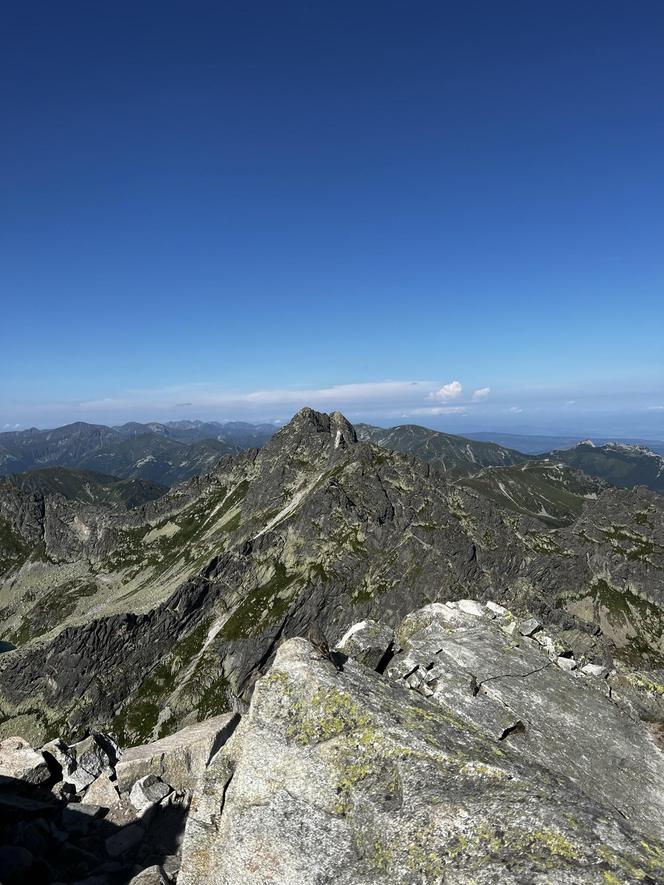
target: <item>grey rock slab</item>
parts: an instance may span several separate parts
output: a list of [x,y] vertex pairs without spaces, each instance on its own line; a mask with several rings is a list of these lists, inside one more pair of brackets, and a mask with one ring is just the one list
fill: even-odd
[[110,779],[107,774],[103,773],[93,781],[85,792],[80,803],[87,804],[98,805],[109,809],[117,805],[119,801],[119,797],[117,789],[114,783]]
[[498,743],[455,711],[349,660],[341,674],[312,657],[309,642],[295,638],[281,645],[269,673],[257,682],[249,709],[230,741],[211,762],[194,797],[186,826],[178,885],[296,885],[333,882],[337,885],[440,885],[552,883],[570,885],[597,883],[605,871],[622,881],[626,858],[656,880],[658,842],[642,846],[643,834],[629,826],[619,814],[590,799],[565,777],[549,770],[507,742]]
[[90,804],[72,803],[63,810],[61,818],[61,825],[69,834],[87,832],[91,825],[94,819],[102,815],[103,809],[99,806]]
[[172,882],[171,878],[167,876],[161,866],[154,865],[144,869],[131,879],[129,885],[168,885]]
[[591,663],[588,663],[581,667],[581,672],[585,675],[601,678],[605,678],[608,674],[609,670],[605,666]]
[[40,784],[49,780],[51,776],[45,757],[41,751],[33,749],[27,741],[20,737],[10,737],[0,741],[0,775],[17,779],[33,784]]
[[61,738],[58,738],[45,744],[41,749],[42,752],[51,756],[60,767],[62,774],[62,779],[66,780],[70,774],[72,774],[76,767],[76,760],[75,755]]
[[536,632],[542,628],[542,623],[535,618],[530,618],[520,622],[518,626],[519,633],[524,636],[533,636]]
[[125,750],[115,769],[118,788],[121,793],[129,792],[136,781],[149,774],[159,776],[177,789],[190,791],[194,789],[212,755],[220,749],[232,733],[239,719],[238,714],[226,713],[187,727],[165,738]]
[[373,669],[377,668],[393,644],[394,640],[394,630],[390,627],[377,621],[368,619],[357,623],[348,629],[339,642],[336,647],[346,655]]
[[502,617],[508,616],[510,614],[509,610],[505,607],[499,604],[492,601],[487,601],[485,604],[487,609],[497,616]]
[[[435,699],[450,713],[491,734],[495,734],[496,710],[501,708],[524,727],[505,735],[505,740],[517,742],[521,753],[527,758],[572,781],[593,800],[623,815],[636,826],[661,838],[664,834],[664,756],[653,743],[644,724],[626,715],[600,691],[595,690],[589,681],[561,671],[536,644],[508,642],[496,622],[486,622],[480,631],[457,630],[441,636],[435,634],[427,617],[421,630],[412,632],[403,653],[423,671],[433,662],[450,675],[436,686]],[[452,677],[455,672],[459,679],[475,678],[477,689],[475,702],[460,694]],[[494,713],[487,717],[487,705],[478,701],[483,695],[494,703]],[[571,659],[562,657],[563,666],[570,668],[577,664]]]
[[166,798],[173,790],[171,786],[165,783],[157,776],[153,774],[148,774],[138,780],[133,786],[130,792],[129,797],[131,803],[139,812],[144,810],[148,806],[155,804]]
[[69,749],[76,761],[76,765],[73,771],[64,778],[65,782],[72,783],[78,792],[85,790],[104,772],[108,770],[115,764],[117,757],[117,744],[107,735],[99,733],[90,735],[83,740],[72,745]]
[[133,823],[123,828],[105,840],[105,845],[108,855],[112,857],[120,857],[137,848],[143,840],[145,836],[145,829],[137,823]]
[[447,604],[475,617],[480,618],[492,617],[493,615],[487,610],[486,606],[475,600],[469,599],[461,599]]

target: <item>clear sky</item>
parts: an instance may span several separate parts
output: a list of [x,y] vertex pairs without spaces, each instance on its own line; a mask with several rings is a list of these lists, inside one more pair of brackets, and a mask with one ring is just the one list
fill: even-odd
[[301,2],[29,2],[3,4],[0,25],[0,428],[88,420],[115,423],[131,418],[285,418],[304,403],[383,423],[413,421],[449,429],[599,431],[664,437],[664,3],[601,0],[446,2],[439,0]]

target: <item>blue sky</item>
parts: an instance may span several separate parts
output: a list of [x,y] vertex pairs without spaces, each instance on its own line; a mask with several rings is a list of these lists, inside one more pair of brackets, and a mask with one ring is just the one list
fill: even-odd
[[416,2],[74,3],[5,4],[0,31],[0,299],[0,426],[193,417],[283,419],[304,403],[383,423],[414,421],[454,431],[492,429],[664,435],[664,5],[659,2]]

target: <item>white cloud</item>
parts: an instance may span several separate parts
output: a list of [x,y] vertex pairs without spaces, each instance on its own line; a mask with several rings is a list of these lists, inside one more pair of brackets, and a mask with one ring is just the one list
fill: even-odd
[[475,396],[464,397],[461,381],[455,380],[442,385],[440,381],[412,380],[381,380],[368,382],[334,384],[316,387],[269,387],[251,390],[233,390],[211,383],[188,383],[152,389],[132,389],[86,400],[52,400],[40,403],[22,404],[19,416],[28,415],[33,424],[36,420],[43,426],[53,426],[78,420],[115,424],[128,420],[168,420],[172,418],[204,418],[285,421],[305,405],[324,411],[340,410],[353,420],[375,418],[388,419],[402,416],[460,414],[470,412],[490,388],[478,388]]
[[489,395],[491,391],[491,387],[484,387],[475,390],[472,395],[472,400],[476,402],[486,399]]
[[467,414],[467,408],[464,406],[433,406],[431,407],[423,407],[411,409],[410,411],[402,413],[402,417],[414,416],[453,414]]
[[509,413],[517,414],[522,412],[524,410],[520,407],[515,405],[506,410]]
[[653,406],[648,406],[647,409],[649,411],[664,411],[664,405],[651,405]]
[[457,380],[456,380],[442,386],[437,390],[430,392],[430,398],[443,402],[446,402],[454,399],[458,399],[463,393],[463,389],[461,383]]

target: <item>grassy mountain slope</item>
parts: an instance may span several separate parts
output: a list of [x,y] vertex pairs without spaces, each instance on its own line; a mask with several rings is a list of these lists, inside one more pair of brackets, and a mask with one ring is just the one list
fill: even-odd
[[406,425],[385,429],[364,424],[356,425],[358,438],[372,442],[394,451],[405,453],[440,466],[450,476],[468,475],[485,466],[507,466],[527,461],[529,457],[516,451],[491,442],[479,442],[462,437],[444,433],[416,425]]
[[474,475],[460,480],[463,485],[475,489],[498,504],[523,514],[535,517],[553,527],[567,525],[580,515],[587,500],[596,498],[606,485],[602,482],[560,465],[543,461],[534,461],[508,467],[488,467]]
[[644,485],[656,492],[664,492],[664,457],[642,446],[626,445],[610,443],[598,447],[588,442],[583,442],[570,449],[551,452],[548,457],[552,460],[564,463],[589,475],[602,479],[615,486],[622,487],[630,487],[638,485]]

